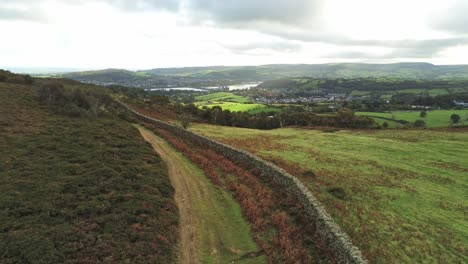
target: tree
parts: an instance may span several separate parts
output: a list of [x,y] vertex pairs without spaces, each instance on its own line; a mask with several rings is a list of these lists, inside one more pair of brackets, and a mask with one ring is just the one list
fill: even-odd
[[388,126],[389,126],[387,122],[384,122],[382,125],[383,128],[388,128]]
[[33,84],[34,80],[30,75],[23,75],[24,83],[24,84],[29,85]]
[[192,121],[193,121],[193,119],[191,115],[186,113],[183,113],[178,116],[179,121],[181,125],[184,129],[187,129]]
[[426,111],[422,111],[421,110],[420,115],[421,118],[425,118],[427,116],[427,112]]
[[345,127],[349,127],[353,121],[354,117],[354,113],[351,109],[345,108],[341,109],[340,109],[337,114],[337,117],[339,124]]
[[460,120],[460,116],[457,114],[452,114],[450,118],[453,124],[455,124],[459,122]]
[[211,109],[213,114],[213,116],[212,114],[214,120],[214,124],[218,124],[218,119],[220,115],[221,113],[222,115],[222,108],[219,106],[215,106]]
[[47,103],[49,107],[53,106],[55,103],[57,98],[62,97],[63,95],[63,86],[62,84],[58,82],[51,81],[45,83],[40,87],[38,91],[38,95],[40,100]]
[[414,122],[414,126],[417,127],[425,127],[426,124],[425,121],[421,120],[417,120]]

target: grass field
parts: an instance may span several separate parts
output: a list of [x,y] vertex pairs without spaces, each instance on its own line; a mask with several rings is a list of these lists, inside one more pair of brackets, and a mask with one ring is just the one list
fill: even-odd
[[244,103],[248,103],[252,101],[248,98],[243,96],[239,96],[232,93],[226,92],[218,92],[216,93],[212,93],[205,95],[196,97],[195,100],[199,102],[209,101],[218,102],[225,102]]
[[376,112],[356,112],[357,115],[365,115],[377,118],[373,118],[380,124],[386,122],[392,127],[396,127],[400,126],[396,123],[388,120],[378,118],[380,117],[397,120],[404,120],[410,122],[414,122],[420,119],[425,121],[427,127],[446,127],[451,125],[450,116],[453,114],[457,114],[461,117],[460,122],[456,125],[463,125],[468,124],[468,109],[464,110],[437,110],[427,111],[427,116],[423,118],[420,117],[420,111],[399,111],[382,113]]
[[[386,98],[387,97],[391,97],[392,95],[399,94],[418,94],[435,97],[433,96],[435,96],[451,94],[468,92],[468,87],[453,87],[455,88],[439,89],[401,89],[389,92],[378,91],[381,93],[385,93]],[[352,96],[362,96],[369,95],[373,92],[370,91],[354,90],[351,93]]]
[[251,103],[247,104],[242,103],[222,102],[218,102],[220,103],[215,103],[203,105],[204,106],[211,108],[215,106],[219,106],[220,107],[224,110],[228,110],[232,112],[247,112],[251,114],[257,114],[263,112],[277,112],[282,111],[278,108],[272,107],[266,105],[260,104]]
[[358,131],[342,131],[331,133],[314,130],[306,130],[289,128],[266,131],[205,125],[195,125],[190,129],[196,132],[249,151],[284,168],[302,180],[325,206],[340,226],[344,229],[372,263],[463,263],[468,261],[468,227],[467,223],[468,201],[468,135],[467,131],[411,130]]
[[147,262],[170,263],[174,261],[177,250],[178,234],[178,211],[173,199],[174,191],[170,184],[165,165],[141,137],[136,129],[121,120],[103,117],[98,119],[74,118],[51,114],[46,107],[39,105],[33,87],[0,83],[0,263],[142,263]]
[[250,99],[246,97],[242,96],[234,95],[233,93],[223,92],[216,93],[212,93],[207,95],[199,96],[195,98],[197,102],[195,104],[200,107],[204,107],[205,106],[211,108],[215,106],[219,106],[224,110],[228,110],[232,112],[246,112],[250,114],[256,114],[264,112],[280,112],[282,109],[261,104],[252,103]]

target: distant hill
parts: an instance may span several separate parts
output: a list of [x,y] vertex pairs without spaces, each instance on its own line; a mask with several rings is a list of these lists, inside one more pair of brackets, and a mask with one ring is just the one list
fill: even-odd
[[377,77],[389,77],[419,79],[437,79],[460,78],[468,78],[468,65],[435,65],[427,63],[406,63],[384,64],[344,63],[338,63],[334,64],[279,64],[256,66],[234,66],[230,67],[226,66],[202,67],[172,68],[164,68],[141,71],[142,72],[151,74],[183,76],[217,78],[217,77],[234,78],[248,78],[269,79],[283,77],[302,77],[325,78],[354,78]]
[[131,71],[120,69],[104,69],[106,70],[85,71],[79,72],[75,72],[62,74],[63,77],[68,78],[79,80],[81,79],[84,80],[92,79],[97,81],[120,80],[131,79],[136,77],[135,73]]
[[366,64],[360,63],[338,63],[336,64],[281,64],[254,66],[219,66],[175,68],[162,68],[138,71],[131,71],[120,69],[113,69],[68,73],[59,76],[84,82],[88,82],[103,85],[120,85],[132,87],[149,88],[175,86],[189,86],[194,87],[228,85],[243,82],[262,81],[293,77],[301,77],[335,79],[376,78],[393,78],[415,80],[443,80],[468,79],[468,65],[436,65],[425,63]]

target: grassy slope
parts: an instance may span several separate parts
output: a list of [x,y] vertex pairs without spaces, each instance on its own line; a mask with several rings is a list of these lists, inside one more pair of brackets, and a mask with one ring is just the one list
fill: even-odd
[[203,263],[266,263],[264,255],[254,258],[241,258],[245,254],[258,251],[258,247],[250,235],[250,227],[246,220],[243,218],[241,209],[239,205],[230,194],[222,189],[215,186],[205,175],[202,170],[195,165],[166,142],[145,128],[138,126],[141,132],[152,139],[152,143],[155,148],[158,148],[166,154],[161,156],[176,164],[179,172],[185,172],[177,177],[185,177],[184,181],[186,185],[190,185],[185,189],[181,186],[181,189],[177,191],[187,191],[186,199],[183,202],[187,201],[190,213],[187,217],[192,218],[195,223],[195,244],[197,248],[198,258]]
[[[459,125],[468,124],[468,110],[434,110],[432,111],[428,111],[426,118],[420,118],[420,111],[397,111],[390,113],[366,112],[356,112],[357,115],[363,115],[388,118],[398,120],[405,120],[411,122],[413,122],[419,119],[426,121],[426,127],[443,127],[450,126],[450,116],[453,114],[457,114],[461,117]],[[375,119],[380,123],[386,122],[390,124],[391,121],[380,119]]]
[[[350,132],[324,133],[319,131],[294,129],[283,129],[264,131],[204,125],[193,126],[192,130],[227,143],[243,148],[280,165],[303,180],[325,205],[334,218],[372,261],[377,263],[400,262],[466,262],[468,250],[468,227],[466,223],[466,213],[468,209],[467,181],[468,165],[468,134],[464,132],[423,131],[398,131]],[[327,191],[336,187],[343,188],[347,194],[346,200],[340,200]]]
[[178,236],[178,213],[173,198],[173,190],[168,179],[165,165],[159,157],[155,156],[152,149],[140,136],[136,129],[121,121],[103,118],[94,120],[70,118],[51,114],[36,102],[32,87],[0,83],[0,212],[0,263],[32,262],[43,263],[91,263],[100,261],[141,263],[146,262],[168,263],[174,261]]

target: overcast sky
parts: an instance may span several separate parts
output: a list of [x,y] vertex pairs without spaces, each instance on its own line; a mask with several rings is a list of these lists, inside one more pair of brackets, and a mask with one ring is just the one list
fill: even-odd
[[0,67],[32,67],[101,68],[116,68],[139,69],[167,67],[222,65],[254,65],[280,63],[306,63],[357,62],[380,63],[406,61],[422,61],[437,64],[468,64],[468,0],[0,0]]

